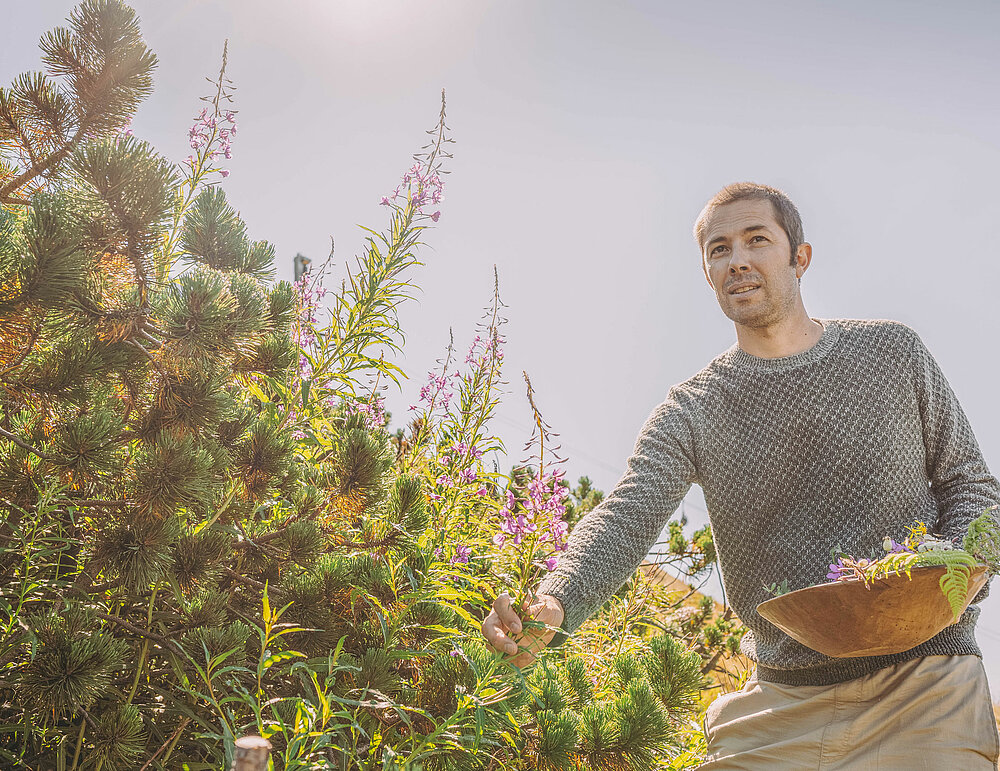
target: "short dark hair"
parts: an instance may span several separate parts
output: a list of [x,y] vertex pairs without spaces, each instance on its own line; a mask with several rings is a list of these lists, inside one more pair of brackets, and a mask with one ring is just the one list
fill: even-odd
[[695,222],[694,235],[701,252],[704,248],[705,230],[709,219],[719,207],[742,200],[770,200],[777,221],[787,235],[790,245],[791,263],[795,265],[797,249],[804,240],[801,218],[795,205],[783,191],[770,186],[752,182],[736,182],[728,185],[718,192],[705,206]]

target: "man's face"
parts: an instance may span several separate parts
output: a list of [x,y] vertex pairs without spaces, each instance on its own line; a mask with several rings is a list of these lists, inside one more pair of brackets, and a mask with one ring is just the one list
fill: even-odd
[[796,264],[790,264],[790,245],[786,234],[777,221],[771,203],[766,200],[743,200],[718,207],[707,223],[703,253],[703,265],[707,279],[715,291],[722,311],[736,324],[752,328],[768,327],[780,322],[799,302],[798,279],[808,265],[812,250],[807,243],[799,247]]

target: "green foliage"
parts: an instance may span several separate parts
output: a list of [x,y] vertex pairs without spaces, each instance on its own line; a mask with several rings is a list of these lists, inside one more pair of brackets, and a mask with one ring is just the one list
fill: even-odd
[[100,697],[107,696],[115,673],[124,667],[126,644],[103,631],[92,616],[82,609],[74,607],[58,613],[53,611],[40,616],[31,617],[25,621],[32,630],[34,653],[21,669],[17,692],[18,698],[43,721],[51,716],[61,717],[68,711],[90,707]]
[[38,189],[37,178],[42,177],[42,184],[60,175],[70,153],[84,142],[99,139],[128,124],[137,106],[152,90],[151,74],[157,58],[145,47],[134,11],[119,0],[86,0],[71,13],[69,28],[58,28],[44,35],[40,43],[49,75],[63,80],[57,84],[41,73],[27,73],[17,78],[9,89],[0,88],[0,146],[15,146],[18,151],[16,158],[4,153],[0,158],[0,204],[21,204]]
[[997,519],[997,507],[992,507],[971,522],[963,541],[963,550],[971,554],[988,565],[991,574],[1000,573],[1000,523]]
[[[439,377],[455,393],[428,397],[409,426],[390,436],[379,392],[404,374],[391,359],[405,342],[396,311],[415,289],[411,275],[430,216],[420,210],[448,155],[444,108],[403,194],[393,198],[384,232],[367,230],[362,251],[330,299],[331,318],[319,322],[322,270],[295,286],[274,281],[274,247],[249,238],[247,227],[216,182],[211,150],[218,131],[179,169],[142,141],[118,133],[150,88],[153,64],[131,10],[115,0],[87,0],[72,13],[69,27],[42,38],[48,76],[25,76],[0,93],[0,504],[0,762],[10,767],[81,769],[207,769],[231,766],[235,737],[252,732],[271,738],[276,769],[650,768],[668,761],[679,738],[688,735],[702,676],[736,633],[710,606],[688,615],[637,577],[578,641],[544,653],[535,669],[521,672],[484,644],[478,627],[497,593],[537,568],[535,553],[526,567],[495,547],[506,489],[538,477],[528,465],[504,475],[490,456],[503,447],[490,424],[502,397],[502,307],[498,281],[465,363],[453,372],[451,347]],[[715,560],[709,532],[672,535],[676,562],[693,575]],[[231,97],[224,57],[204,118],[220,119]],[[603,499],[585,476],[571,493],[570,516],[579,517]]]
[[274,247],[266,242],[250,242],[246,233],[246,227],[235,211],[227,202],[224,194],[220,188],[206,188],[196,197],[187,214],[181,245],[187,259],[217,270],[232,271],[264,280],[273,278]]
[[138,708],[130,704],[118,704],[103,712],[98,720],[90,741],[91,746],[88,755],[95,768],[105,767],[112,768],[126,768],[135,763],[144,753],[147,738]]

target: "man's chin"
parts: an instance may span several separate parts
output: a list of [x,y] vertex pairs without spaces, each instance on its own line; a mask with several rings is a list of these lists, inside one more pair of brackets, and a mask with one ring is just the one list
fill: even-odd
[[773,322],[773,314],[769,312],[769,309],[755,309],[753,312],[748,309],[737,309],[730,307],[723,307],[722,310],[727,317],[736,324],[748,328],[760,328],[770,326]]

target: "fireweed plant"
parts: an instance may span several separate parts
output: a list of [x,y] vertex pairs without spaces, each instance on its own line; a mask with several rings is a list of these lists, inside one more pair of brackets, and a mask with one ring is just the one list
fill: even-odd
[[[523,465],[512,474],[511,483],[506,492],[504,504],[499,513],[501,519],[500,532],[494,536],[493,543],[502,551],[506,546],[510,552],[510,561],[520,567],[520,574],[512,596],[524,602],[543,571],[553,571],[558,563],[559,555],[567,546],[568,525],[565,521],[565,501],[571,492],[563,481],[565,458],[558,455],[559,446],[553,443],[557,435],[544,420],[535,402],[535,396],[528,374],[523,372],[527,396],[533,415],[533,432],[525,447],[525,451],[533,453]],[[537,471],[533,465],[533,461],[537,463]]]
[[[163,258],[158,262],[161,267],[157,279],[164,280],[182,253],[178,248],[182,224],[196,197],[215,183],[229,176],[230,171],[219,166],[219,159],[232,159],[232,144],[237,133],[236,110],[231,109],[235,88],[226,75],[228,63],[228,40],[223,47],[222,63],[217,78],[213,81],[214,93],[199,98],[206,104],[194,118],[188,133],[188,141],[192,152],[181,165],[182,175],[180,183],[176,188],[170,226],[162,237]],[[257,248],[265,247],[262,242]]]
[[[453,349],[427,383],[408,427],[390,436],[381,393],[405,375],[392,360],[405,344],[395,310],[411,296],[420,240],[439,215],[448,142],[443,104],[431,137],[380,209],[388,219],[382,231],[368,230],[360,254],[327,292],[332,260],[295,286],[274,279],[274,249],[254,240],[222,190],[237,123],[224,64],[187,134],[193,155],[174,165],[125,129],[150,87],[155,58],[143,43],[134,11],[118,0],[86,0],[42,43],[50,75],[26,75],[0,91],[0,570],[0,765],[11,768],[205,770],[232,766],[234,737],[252,732],[271,738],[277,769],[680,769],[695,766],[702,736],[695,711],[706,676],[718,677],[738,632],[706,602],[633,581],[561,649],[545,651],[532,670],[519,671],[483,643],[478,627],[500,590],[529,591],[564,543],[563,513],[579,516],[600,497],[588,484],[569,489],[544,435],[532,462],[503,475],[490,459],[502,446],[489,425],[502,393],[503,319],[498,286],[462,362]],[[671,529],[671,553],[701,553],[691,569],[708,565],[712,543],[702,536],[696,549]]]

